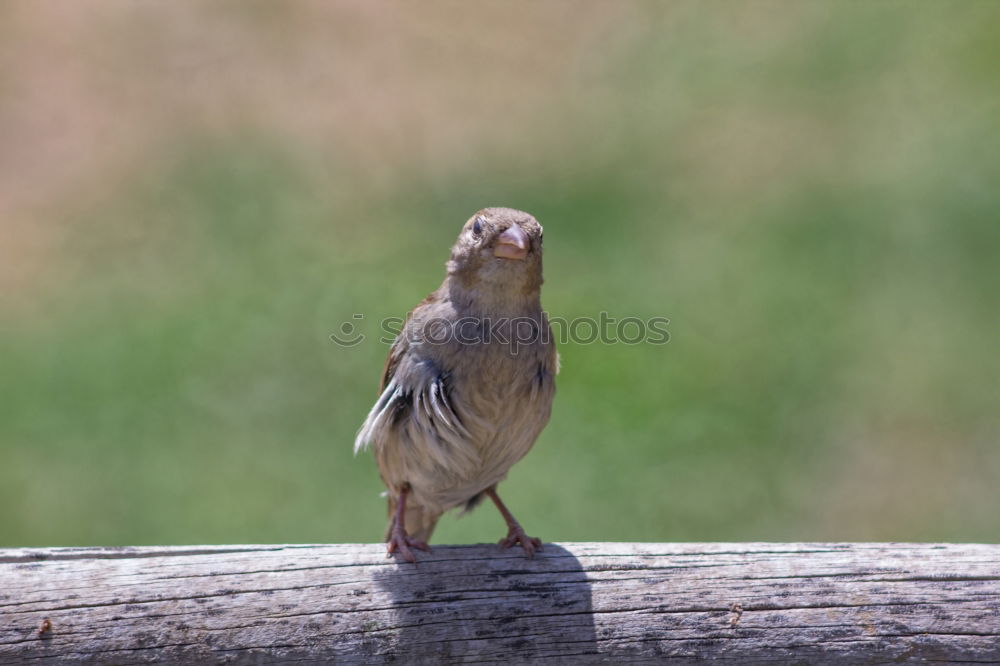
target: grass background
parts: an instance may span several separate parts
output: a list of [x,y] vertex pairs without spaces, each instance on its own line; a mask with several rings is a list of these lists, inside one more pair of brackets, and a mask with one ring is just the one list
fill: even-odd
[[[1000,467],[1000,308],[1000,6],[993,2],[547,2],[539,3],[89,3],[7,3],[0,15],[0,546],[375,541],[381,537],[385,511],[374,461],[351,453],[352,437],[372,403],[387,346],[377,343],[379,319],[401,316],[440,282],[449,246],[468,215],[485,205],[510,205],[533,212],[547,229],[545,305],[554,316],[670,317],[668,345],[565,345],[554,418],[529,456],[513,469],[501,492],[530,532],[549,540],[997,540]],[[436,542],[472,542],[498,539],[503,524],[489,507],[440,524]],[[354,313],[364,313],[365,344],[345,350],[328,339]]]

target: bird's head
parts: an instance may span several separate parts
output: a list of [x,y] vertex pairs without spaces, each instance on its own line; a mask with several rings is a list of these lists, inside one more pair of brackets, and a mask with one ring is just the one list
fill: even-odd
[[542,284],[542,242],[543,228],[533,216],[523,211],[507,208],[486,208],[478,212],[467,221],[454,244],[447,267],[449,276],[461,282],[464,287],[486,290],[498,290],[508,295],[537,292]]

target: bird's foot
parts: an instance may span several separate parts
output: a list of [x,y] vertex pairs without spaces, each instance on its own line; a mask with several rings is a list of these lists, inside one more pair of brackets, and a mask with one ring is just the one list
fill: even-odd
[[536,551],[542,550],[542,543],[539,538],[529,537],[519,525],[515,524],[510,526],[507,537],[503,538],[498,542],[501,547],[505,549],[518,544],[522,546],[529,559],[533,558]]
[[393,530],[391,535],[387,543],[387,556],[392,556],[397,551],[402,558],[411,563],[416,563],[416,558],[411,549],[413,548],[427,552],[431,550],[426,542],[411,537],[403,530],[398,528]]

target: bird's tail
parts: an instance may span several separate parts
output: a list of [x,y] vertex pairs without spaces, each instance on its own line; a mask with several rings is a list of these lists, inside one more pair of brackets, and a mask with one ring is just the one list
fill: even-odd
[[[442,514],[438,512],[431,512],[419,505],[413,504],[411,497],[407,503],[404,515],[404,525],[408,535],[415,539],[428,542],[439,518]],[[386,541],[390,537],[396,509],[396,500],[389,496],[388,505],[389,522],[386,531]]]

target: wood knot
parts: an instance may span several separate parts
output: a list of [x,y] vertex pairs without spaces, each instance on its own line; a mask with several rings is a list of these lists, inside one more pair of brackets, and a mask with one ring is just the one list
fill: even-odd
[[729,620],[731,628],[735,628],[739,622],[743,613],[743,608],[741,604],[737,602],[735,602],[731,605],[730,610],[733,615]]

